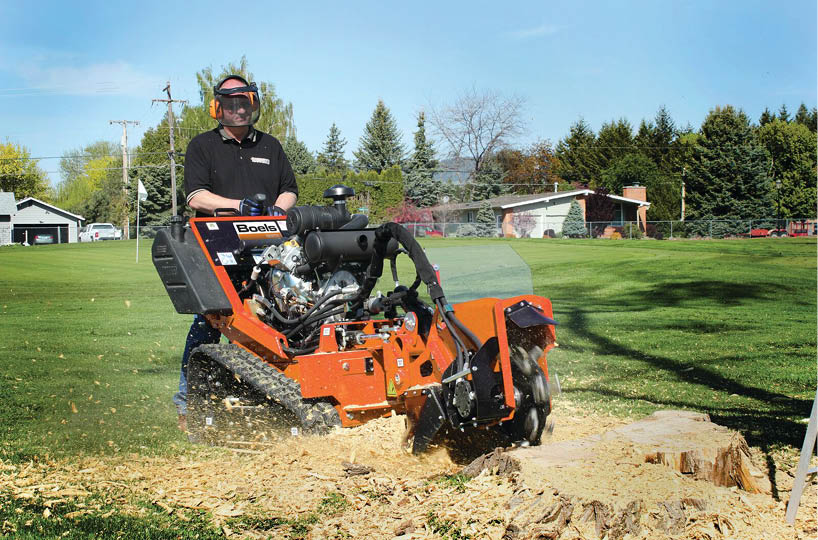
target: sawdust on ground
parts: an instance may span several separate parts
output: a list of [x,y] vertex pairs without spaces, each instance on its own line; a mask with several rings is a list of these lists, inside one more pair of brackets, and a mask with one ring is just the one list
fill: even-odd
[[[377,420],[355,429],[338,430],[323,438],[291,437],[264,443],[238,445],[233,451],[195,448],[180,456],[159,458],[138,455],[37,462],[21,465],[0,464],[0,490],[15,498],[41,501],[48,508],[96,494],[124,512],[144,513],[134,501],[150,500],[156,507],[185,521],[195,513],[207,512],[230,538],[286,538],[286,530],[245,528],[230,518],[247,517],[294,520],[307,515],[321,514],[311,529],[310,538],[445,538],[454,536],[497,539],[510,538],[598,539],[593,520],[581,520],[579,511],[558,536],[549,536],[537,527],[566,497],[590,503],[597,500],[616,509],[638,499],[643,505],[640,533],[625,538],[742,539],[816,538],[816,482],[806,488],[794,528],[784,521],[785,504],[792,485],[792,468],[777,471],[776,482],[778,499],[715,486],[685,477],[662,466],[632,462],[621,448],[599,453],[610,462],[590,470],[549,469],[548,474],[523,466],[523,470],[510,476],[498,476],[486,471],[465,483],[454,475],[463,468],[441,447],[421,456],[411,456],[401,447],[405,419],[396,417]],[[577,439],[604,432],[629,420],[592,413],[562,401],[555,404],[553,441]],[[689,500],[703,509],[688,509],[680,531],[671,533],[662,527],[663,502]],[[329,494],[344,503],[333,507],[321,506]],[[626,493],[621,489],[623,474],[631,478]],[[73,514],[96,512],[93,504]],[[755,450],[757,461],[766,458]]]

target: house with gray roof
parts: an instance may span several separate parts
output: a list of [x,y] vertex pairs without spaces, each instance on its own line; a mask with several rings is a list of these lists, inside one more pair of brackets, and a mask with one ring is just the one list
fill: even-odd
[[[498,235],[519,237],[535,237],[552,236],[561,232],[563,224],[573,201],[577,201],[585,216],[587,198],[595,192],[590,189],[576,190],[526,195],[504,195],[486,200],[494,212],[498,228]],[[610,222],[611,226],[621,225],[627,222],[635,222],[644,231],[646,220],[646,212],[650,205],[646,198],[646,191],[644,186],[635,185],[624,188],[622,196],[608,195],[614,204],[614,219]],[[476,220],[477,213],[485,201],[470,202],[436,206],[431,209],[437,214],[446,213],[448,222],[472,223]]]
[[85,218],[33,197],[27,197],[19,201],[15,200],[15,195],[11,192],[0,192],[0,245],[5,245],[13,243],[26,243],[30,244],[73,243],[78,241],[78,231]]
[[[13,227],[13,236],[12,241],[16,243],[28,242],[29,244],[40,243],[73,243],[78,242],[78,231],[85,218],[40,200],[33,197],[27,197],[16,203],[17,211],[12,221]],[[42,237],[49,241],[39,242]]]

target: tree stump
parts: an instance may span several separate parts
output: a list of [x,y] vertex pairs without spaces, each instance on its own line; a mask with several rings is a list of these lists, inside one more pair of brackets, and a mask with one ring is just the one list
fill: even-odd
[[614,429],[603,434],[582,439],[542,445],[537,447],[512,450],[507,454],[521,460],[530,460],[542,467],[557,467],[585,466],[599,456],[599,452],[608,451],[618,443],[628,448],[629,452],[641,454],[644,462],[664,465],[693,478],[710,482],[718,486],[730,487],[735,486],[753,493],[769,493],[771,488],[769,480],[752,466],[747,443],[741,435],[726,428],[712,423],[706,414],[684,411],[669,410],[656,412],[650,416],[639,421]]

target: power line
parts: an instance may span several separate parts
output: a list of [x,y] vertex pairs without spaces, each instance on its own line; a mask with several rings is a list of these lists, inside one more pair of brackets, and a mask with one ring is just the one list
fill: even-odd
[[171,84],[168,80],[166,87],[162,90],[167,93],[167,99],[152,99],[153,103],[159,102],[163,103],[167,103],[168,111],[169,139],[170,149],[168,153],[170,160],[171,183],[172,203],[172,216],[177,216],[177,207],[175,167],[174,122],[173,110],[172,107],[173,103],[179,103],[186,104],[187,100],[173,100],[171,94]]

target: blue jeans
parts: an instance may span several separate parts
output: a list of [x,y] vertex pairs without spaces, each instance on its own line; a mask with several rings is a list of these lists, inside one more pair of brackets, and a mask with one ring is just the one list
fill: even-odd
[[203,316],[196,314],[187,336],[181,362],[180,378],[178,391],[173,397],[173,401],[177,408],[178,413],[181,415],[186,415],[187,395],[187,378],[188,360],[192,351],[200,345],[218,343],[221,335],[219,331],[211,327]]

